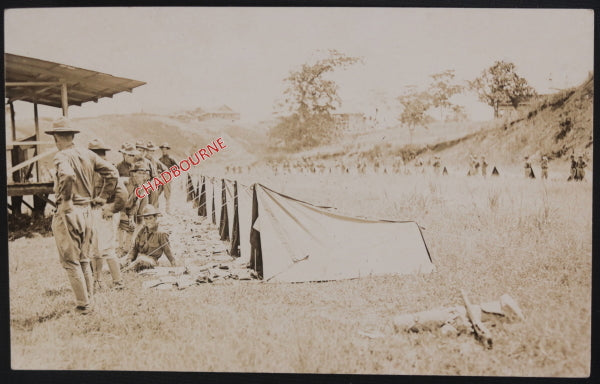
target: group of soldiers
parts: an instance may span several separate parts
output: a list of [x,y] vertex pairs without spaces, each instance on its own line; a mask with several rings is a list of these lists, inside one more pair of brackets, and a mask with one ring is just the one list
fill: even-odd
[[467,174],[469,176],[478,175],[481,169],[481,174],[483,177],[487,177],[487,172],[488,164],[485,158],[485,156],[481,155],[478,157],[471,154],[469,161],[469,170]]
[[160,146],[164,156],[157,160],[151,155],[157,148],[150,142],[124,143],[119,151],[123,154],[123,161],[115,166],[106,160],[106,152],[112,150],[99,139],[92,140],[86,148],[76,147],[73,142],[75,134],[79,133],[66,118],[61,117],[53,122],[52,128],[44,132],[53,136],[58,151],[54,158],[54,191],[56,198],[56,208],[52,222],[52,230],[58,250],[60,261],[66,272],[76,299],[76,310],[82,314],[90,313],[94,291],[103,288],[102,275],[103,261],[107,263],[115,289],[123,289],[122,270],[137,270],[156,266],[159,259],[164,253],[173,266],[178,265],[171,251],[168,235],[158,230],[158,196],[163,193],[170,213],[170,184],[140,199],[134,192],[138,186],[159,175],[162,170],[177,164],[168,153],[170,147],[167,142]]
[[[583,157],[583,155],[579,155],[578,159],[576,161],[574,153],[570,157],[571,164],[570,165],[570,174],[566,181],[574,180],[575,181],[580,181],[584,180],[585,174],[585,168],[588,166]],[[529,156],[524,156],[524,173],[526,178],[535,178],[535,174],[533,170],[532,163]],[[541,171],[541,179],[548,179],[548,167],[549,159],[545,155],[541,157],[540,165]]]
[[573,153],[570,158],[571,165],[570,166],[570,174],[567,181],[583,181],[585,176],[585,168],[588,166],[583,157],[583,155],[579,155],[577,160],[575,160],[575,156]]

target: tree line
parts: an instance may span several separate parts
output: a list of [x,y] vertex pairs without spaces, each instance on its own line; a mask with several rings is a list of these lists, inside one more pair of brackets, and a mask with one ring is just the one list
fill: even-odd
[[[333,113],[341,104],[337,83],[325,76],[336,71],[364,62],[364,58],[348,56],[336,50],[329,50],[326,57],[316,60],[313,64],[305,63],[298,69],[290,71],[289,76],[284,79],[286,86],[283,99],[278,105],[281,113],[276,125],[269,130],[269,137],[290,150],[300,150],[331,142],[341,135],[340,126],[336,123]],[[526,79],[517,74],[515,64],[503,61],[497,61],[491,66],[483,70],[477,78],[462,84],[455,81],[455,71],[451,69],[430,75],[430,81],[425,89],[419,89],[415,86],[405,86],[396,98],[401,111],[397,118],[400,123],[408,128],[411,136],[417,127],[427,127],[433,120],[429,112],[434,108],[439,111],[441,121],[463,121],[467,119],[465,108],[451,101],[453,96],[467,92],[474,92],[480,100],[494,109],[494,118],[498,117],[499,105],[508,103],[517,108],[520,102],[536,95],[535,90],[528,83]]]

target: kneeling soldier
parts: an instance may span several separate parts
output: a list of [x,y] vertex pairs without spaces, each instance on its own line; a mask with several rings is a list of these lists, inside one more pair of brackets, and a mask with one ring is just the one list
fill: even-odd
[[123,270],[132,270],[139,271],[145,269],[156,267],[161,256],[165,254],[173,267],[177,266],[176,261],[172,254],[170,246],[168,233],[158,231],[158,225],[157,218],[160,214],[153,205],[148,204],[139,216],[143,218],[144,225],[137,234],[134,241],[133,247],[125,258],[124,265],[128,265]]

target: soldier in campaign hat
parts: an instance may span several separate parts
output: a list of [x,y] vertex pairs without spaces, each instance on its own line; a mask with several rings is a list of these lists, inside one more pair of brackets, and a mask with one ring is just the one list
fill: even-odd
[[46,134],[52,135],[59,151],[54,157],[54,166],[56,171],[54,183],[54,193],[56,197],[56,210],[52,222],[52,229],[55,239],[61,263],[66,271],[77,302],[76,310],[83,315],[91,312],[91,302],[93,295],[93,278],[89,259],[92,242],[91,203],[94,199],[93,193],[94,187],[93,183],[94,177],[100,177],[105,187],[103,191],[97,197],[104,201],[108,200],[117,183],[118,173],[116,167],[87,149],[75,147],[73,141],[74,135],[80,131],[71,127],[68,119],[61,117],[54,121],[51,129],[45,131]]
[[[164,164],[154,157],[152,153],[157,149],[158,149],[151,140],[147,141],[142,150],[143,155],[148,161],[150,165],[151,171],[151,178],[157,177],[163,172],[168,170]],[[158,208],[159,206],[159,196],[164,192],[165,188],[169,188],[169,196],[170,194],[170,186],[167,182],[167,184],[159,186],[157,190],[153,191],[149,194],[149,203],[153,205]]]
[[129,177],[130,170],[133,164],[133,160],[136,155],[141,155],[141,152],[136,149],[135,145],[127,142],[122,144],[121,149],[118,151],[123,154],[123,160],[116,165],[120,177]]
[[167,233],[158,230],[158,223],[157,218],[161,213],[152,205],[148,204],[144,209],[140,215],[143,219],[143,227],[136,235],[131,249],[122,262],[126,266],[124,270],[131,270],[138,271],[144,269],[153,268],[158,265],[158,261],[163,254],[167,257],[172,267],[177,266],[177,262],[173,256],[169,241],[169,237]]
[[[93,272],[95,289],[104,289],[104,284],[102,278],[103,263],[105,259],[109,268],[113,281],[113,286],[120,290],[123,286],[120,270],[115,250],[115,242],[119,216],[118,214],[124,209],[128,195],[123,180],[119,179],[114,190],[109,192],[109,199],[103,200],[100,195],[104,189],[104,183],[103,179],[94,175],[93,186],[94,184],[94,198],[92,202],[91,218],[93,227],[92,234],[92,240],[91,263]],[[111,150],[101,139],[95,138],[89,142],[88,148],[106,161],[106,151]]]
[[548,177],[548,157],[546,156],[542,156],[541,163],[540,165],[542,170],[541,175],[542,179],[547,179]]
[[142,198],[138,197],[135,192],[137,188],[149,180],[149,174],[150,170],[146,160],[140,155],[136,155],[130,172],[130,177],[126,184],[128,196],[125,206],[120,219],[118,236],[120,251],[120,255],[126,254],[130,250],[131,246],[132,237],[136,231],[141,226],[142,221],[139,215],[148,203],[148,197],[147,195]]
[[[162,156],[159,158],[159,162],[163,164],[168,168],[171,169],[171,167],[178,167],[176,160],[168,153],[171,148],[167,141],[159,146],[162,152]],[[164,186],[164,195],[166,203],[166,209],[167,213],[171,213],[171,195],[172,187],[169,183]]]

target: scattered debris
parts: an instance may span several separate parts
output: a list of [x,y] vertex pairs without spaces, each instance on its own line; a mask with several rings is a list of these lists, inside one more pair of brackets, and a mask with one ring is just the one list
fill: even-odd
[[444,336],[458,335],[464,333],[474,333],[486,348],[492,348],[492,337],[490,332],[483,321],[500,318],[509,321],[523,321],[525,318],[517,302],[507,294],[502,295],[499,300],[476,305],[471,304],[465,293],[461,291],[463,299],[465,305],[447,308],[437,309],[415,313],[398,315],[393,318],[394,329],[398,332],[411,332],[438,331]]
[[386,336],[382,333],[378,331],[359,331],[358,333],[359,335],[367,337],[371,339],[380,338],[382,338]]

